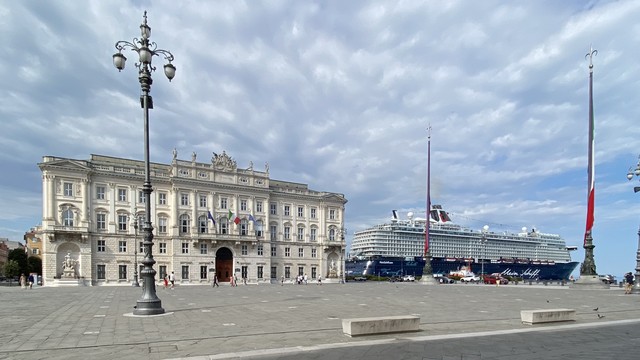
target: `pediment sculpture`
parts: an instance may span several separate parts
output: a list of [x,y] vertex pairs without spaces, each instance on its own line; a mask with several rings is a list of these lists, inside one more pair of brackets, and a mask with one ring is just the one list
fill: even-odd
[[228,156],[224,150],[221,155],[214,152],[211,160],[213,166],[217,169],[221,169],[225,170],[230,171],[236,170],[237,166],[236,161],[232,159],[229,155]]

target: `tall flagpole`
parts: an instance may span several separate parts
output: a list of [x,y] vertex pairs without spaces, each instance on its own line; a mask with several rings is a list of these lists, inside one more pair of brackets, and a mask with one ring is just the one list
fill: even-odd
[[438,284],[436,280],[433,276],[433,272],[431,264],[430,243],[429,235],[430,213],[430,204],[431,206],[430,197],[430,151],[431,129],[430,125],[427,130],[428,132],[428,146],[427,169],[426,199],[426,208],[425,231],[424,257],[425,263],[421,279],[421,283],[429,285],[434,284]]
[[589,125],[588,129],[589,133],[588,156],[588,180],[587,203],[586,225],[583,246],[585,250],[585,258],[580,268],[580,279],[575,283],[578,285],[591,285],[601,287],[608,287],[599,280],[597,274],[593,251],[595,247],[593,244],[592,230],[594,222],[595,188],[595,169],[594,154],[595,150],[594,143],[594,120],[593,97],[593,64],[592,60],[594,55],[598,52],[591,47],[589,51],[585,56],[589,61]]

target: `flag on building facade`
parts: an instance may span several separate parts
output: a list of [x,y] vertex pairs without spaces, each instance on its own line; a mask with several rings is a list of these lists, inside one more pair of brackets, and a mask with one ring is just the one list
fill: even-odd
[[229,209],[228,218],[230,221],[233,217],[233,212],[230,210]]
[[212,221],[215,226],[216,224],[215,220],[210,211],[208,211],[207,217]]
[[233,221],[237,226],[241,221],[239,217],[237,215]]
[[256,219],[250,214],[249,215],[249,221],[253,222],[255,224]]

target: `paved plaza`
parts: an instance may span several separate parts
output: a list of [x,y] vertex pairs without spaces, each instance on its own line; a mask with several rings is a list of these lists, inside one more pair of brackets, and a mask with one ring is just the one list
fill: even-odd
[[[427,286],[416,283],[365,282],[341,284],[275,285],[251,285],[232,287],[223,283],[218,289],[207,286],[176,286],[175,290],[156,289],[167,315],[144,317],[130,316],[142,289],[125,286],[83,287],[35,287],[32,291],[15,287],[0,287],[0,319],[1,359],[214,359],[250,358],[273,359],[328,359],[340,357],[344,359],[429,359],[551,358],[547,356],[535,357],[533,347],[556,354],[558,358],[570,358],[565,355],[587,350],[574,340],[586,338],[590,345],[607,352],[613,358],[635,358],[640,344],[640,295],[623,295],[623,289],[597,290],[571,289],[565,286],[519,285],[504,286],[463,284]],[[341,319],[389,315],[417,315],[421,317],[420,332],[356,337],[352,338],[342,334]],[[570,308],[576,310],[576,322],[539,325],[523,325],[520,320],[520,310]],[[552,345],[562,339],[565,346]],[[599,353],[589,351],[596,358]]]

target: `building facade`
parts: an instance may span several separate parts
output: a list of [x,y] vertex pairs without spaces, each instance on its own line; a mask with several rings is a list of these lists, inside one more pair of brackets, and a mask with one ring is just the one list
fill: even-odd
[[26,252],[29,256],[33,256],[41,258],[42,250],[42,243],[41,239],[37,235],[37,228],[32,228],[31,230],[25,233],[24,238],[26,248]]
[[[347,200],[342,194],[312,190],[305,184],[270,179],[268,163],[262,171],[254,170],[252,162],[247,169],[239,169],[235,161],[225,153],[213,156],[210,162],[198,162],[194,152],[190,161],[178,159],[175,149],[171,164],[152,163],[150,168],[153,190],[150,203],[154,238],[152,250],[158,282],[166,274],[173,272],[177,283],[190,284],[210,283],[215,273],[221,283],[227,281],[234,275],[251,283],[270,283],[306,274],[310,278],[339,278],[344,270],[344,211]],[[142,227],[145,216],[145,199],[142,187],[144,180],[144,162],[91,154],[89,161],[46,156],[39,165],[43,176],[43,218],[37,236],[42,239],[43,278],[49,286],[69,274],[68,264],[72,264],[74,279],[85,285],[129,285],[133,281],[136,264],[140,274],[143,249]]]

